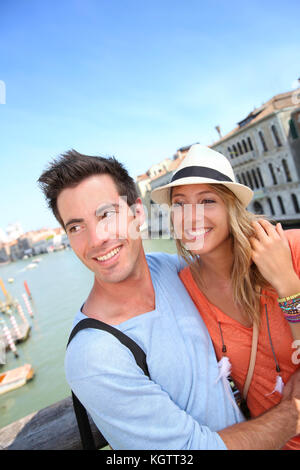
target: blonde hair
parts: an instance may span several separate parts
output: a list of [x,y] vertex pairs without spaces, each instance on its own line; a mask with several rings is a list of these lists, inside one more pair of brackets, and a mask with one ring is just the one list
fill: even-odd
[[[225,204],[228,212],[228,218],[232,242],[233,262],[231,270],[231,276],[234,302],[241,306],[249,319],[259,325],[260,321],[260,297],[261,289],[271,287],[261,274],[256,266],[252,261],[251,255],[252,251],[251,245],[249,240],[255,233],[251,222],[266,216],[256,215],[246,210],[233,192],[223,185],[215,184],[210,185],[221,198]],[[176,239],[176,244],[179,255],[183,257],[190,267],[193,278],[200,289],[203,285],[200,273],[201,265],[201,257],[192,253],[184,247],[180,239]]]

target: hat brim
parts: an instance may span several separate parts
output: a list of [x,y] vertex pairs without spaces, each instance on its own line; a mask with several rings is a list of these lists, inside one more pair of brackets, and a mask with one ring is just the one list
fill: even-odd
[[155,189],[151,193],[151,198],[155,203],[160,204],[165,204],[170,205],[171,203],[170,196],[172,187],[187,185],[204,184],[220,184],[227,187],[230,191],[231,190],[242,203],[245,208],[251,201],[253,197],[253,191],[248,187],[244,185],[234,182],[222,182],[207,178],[195,177],[188,177],[186,178],[181,178],[180,181],[175,181],[168,184]]

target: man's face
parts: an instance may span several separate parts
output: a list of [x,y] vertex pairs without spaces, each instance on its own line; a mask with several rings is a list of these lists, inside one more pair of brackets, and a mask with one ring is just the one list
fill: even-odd
[[57,204],[58,210],[64,224],[72,248],[77,256],[88,268],[94,272],[97,279],[101,282],[121,282],[134,274],[137,263],[142,251],[142,242],[138,232],[138,226],[143,223],[143,211],[141,201],[136,200],[135,216],[126,203],[119,195],[113,179],[108,175],[95,175],[85,179],[75,187],[65,189],[58,195]]

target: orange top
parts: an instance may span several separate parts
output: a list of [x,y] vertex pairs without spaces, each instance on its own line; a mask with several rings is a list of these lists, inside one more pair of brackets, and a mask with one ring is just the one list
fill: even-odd
[[[268,334],[265,307],[266,303],[271,337],[276,358],[281,370],[280,374],[285,384],[289,378],[300,366],[298,350],[292,348],[293,339],[289,325],[285,319],[277,301],[278,296],[268,293],[268,297],[264,296],[265,291],[262,291],[261,302],[261,324],[259,334],[255,367],[252,380],[248,391],[247,404],[252,417],[256,417],[280,402],[282,396],[277,392],[273,392],[276,382],[276,366]],[[248,371],[252,341],[252,327],[248,328],[231,318],[214,305],[210,303],[195,283],[189,267],[187,267],[178,274],[198,309],[206,325],[212,340],[219,361],[222,357],[222,341],[218,322],[220,321],[223,338],[232,367],[231,375],[240,391],[242,392]],[[300,278],[300,230],[293,230],[285,231],[291,247],[294,268]],[[291,440],[284,449],[300,449],[300,435]]]

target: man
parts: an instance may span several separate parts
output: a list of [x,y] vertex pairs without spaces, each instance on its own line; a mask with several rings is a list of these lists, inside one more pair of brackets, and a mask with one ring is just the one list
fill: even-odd
[[219,372],[212,344],[200,316],[177,274],[180,269],[180,262],[176,255],[158,254],[145,256],[138,228],[144,221],[143,206],[136,192],[135,185],[122,165],[112,158],[90,157],[71,151],[52,163],[39,180],[49,205],[57,219],[66,231],[75,254],[94,274],[94,284],[88,297],[75,319],[75,323],[89,316],[114,326],[133,339],[146,353],[150,379],[143,372],[136,363],[131,352],[109,333],[92,329],[81,330],[69,345],[65,362],[66,376],[71,387],[113,449],[279,449],[293,436],[300,433],[300,381],[296,374],[286,387],[281,404],[256,420],[245,422],[233,405],[232,396],[228,396],[221,381],[217,380]]

